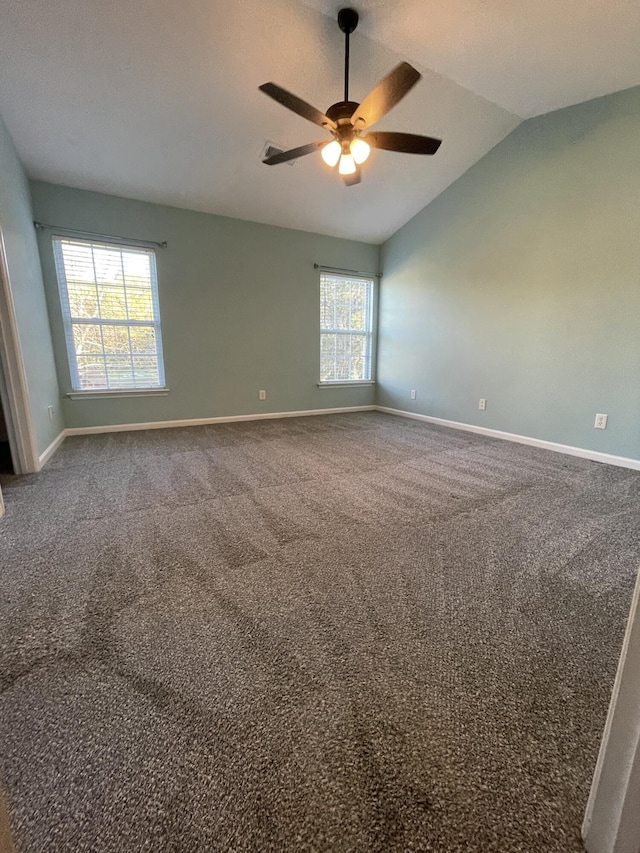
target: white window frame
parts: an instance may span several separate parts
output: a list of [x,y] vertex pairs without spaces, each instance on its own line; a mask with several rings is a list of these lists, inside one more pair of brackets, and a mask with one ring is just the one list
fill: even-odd
[[[168,391],[165,385],[164,365],[155,253],[153,249],[119,242],[111,242],[107,239],[85,239],[56,234],[51,237],[59,289],[60,300],[72,389],[68,396],[72,398],[112,396],[133,396],[143,394],[162,394]],[[75,317],[71,315],[67,278],[62,250],[63,243],[79,244],[91,247],[93,255],[94,248],[101,248],[128,253],[144,254],[148,256],[149,262],[152,315],[152,319],[142,320],[102,317]],[[82,387],[73,330],[76,325],[119,326],[127,329],[143,327],[153,329],[155,344],[155,357],[157,361],[158,384],[135,384],[135,371],[132,361],[133,385],[110,384],[106,362],[109,352],[103,347],[102,354],[97,354],[98,359],[102,358],[105,364],[106,387]],[[126,279],[123,283],[125,303],[127,299]],[[129,355],[133,358],[133,352],[130,345]],[[94,285],[99,286],[97,278]]]
[[[375,278],[371,276],[349,273],[321,271],[320,279],[320,368],[322,364],[322,341],[323,335],[342,335],[352,337],[356,336],[365,338],[364,358],[365,366],[365,376],[356,378],[343,378],[327,380],[320,379],[318,387],[330,387],[368,385],[374,385],[374,331]],[[322,327],[322,291],[324,279],[333,279],[345,281],[358,281],[365,282],[368,286],[368,295],[366,309],[366,328],[362,330],[350,328],[342,329],[335,327]]]

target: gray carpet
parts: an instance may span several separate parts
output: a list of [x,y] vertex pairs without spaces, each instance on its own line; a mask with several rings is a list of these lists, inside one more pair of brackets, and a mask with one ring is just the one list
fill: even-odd
[[0,525],[0,775],[10,807],[17,853],[191,851],[430,851],[570,853],[581,850],[579,832],[640,556],[639,473],[371,412],[68,439],[41,475],[2,479],[8,515]]

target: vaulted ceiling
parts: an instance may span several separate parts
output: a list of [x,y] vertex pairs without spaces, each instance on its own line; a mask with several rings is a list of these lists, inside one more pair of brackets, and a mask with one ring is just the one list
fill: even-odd
[[457,178],[526,118],[640,83],[640,4],[635,0],[467,0],[354,0],[362,20],[351,41],[351,97],[358,101],[401,60],[408,60],[424,78],[375,129],[424,133],[444,140],[433,158],[373,151],[360,185],[346,188],[315,153],[288,165],[268,167],[260,162],[266,140],[288,149],[323,137],[324,131],[294,115],[258,91],[259,84],[272,80],[323,110],[342,98],[344,38],[335,21],[339,7],[350,4],[323,0],[103,0],[0,0],[0,111],[31,178],[250,220],[381,243]]

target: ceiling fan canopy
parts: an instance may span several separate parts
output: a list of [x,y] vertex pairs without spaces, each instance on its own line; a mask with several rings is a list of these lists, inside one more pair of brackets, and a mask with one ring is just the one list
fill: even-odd
[[358,12],[350,8],[342,8],[338,15],[338,24],[345,36],[344,100],[334,103],[324,113],[271,81],[262,85],[260,90],[290,110],[331,133],[332,140],[324,139],[267,157],[263,162],[268,165],[277,165],[320,150],[324,161],[331,167],[337,166],[345,184],[351,186],[361,182],[361,166],[368,158],[371,148],[414,154],[434,155],[442,140],[420,135],[397,132],[372,132],[368,129],[397,104],[421,78],[419,72],[406,62],[402,62],[377,84],[360,104],[349,99],[349,38],[359,22]]

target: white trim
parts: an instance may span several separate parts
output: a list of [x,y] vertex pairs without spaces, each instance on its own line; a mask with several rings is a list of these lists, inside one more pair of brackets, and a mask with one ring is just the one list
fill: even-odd
[[40,470],[53,455],[67,436],[97,434],[125,431],[133,431],[184,427],[249,421],[370,411],[375,411],[408,418],[460,430],[562,453],[603,463],[640,471],[640,460],[576,447],[492,429],[377,405],[362,405],[364,406],[341,407],[282,412],[261,413],[193,419],[118,424],[69,428],[64,429],[38,458],[38,466],[33,470]]
[[39,469],[40,471],[54,454],[64,440],[67,434],[67,432],[64,428],[59,434],[39,456]]
[[91,399],[146,396],[165,396],[169,394],[169,388],[165,387],[153,387],[151,388],[121,389],[116,390],[112,389],[94,390],[81,390],[69,392],[64,396],[72,400]]
[[132,431],[184,427],[258,420],[312,416],[376,410],[375,405],[363,405],[365,406],[344,407],[296,411],[263,413],[194,419],[121,424],[97,426],[68,428],[64,430],[65,436],[97,434],[125,431]]
[[352,381],[336,381],[318,382],[317,387],[322,389],[331,388],[369,387],[375,385],[375,380],[354,380]]
[[640,824],[637,805],[640,788],[640,681],[638,665],[640,658],[640,574],[636,580],[635,589],[598,758],[582,827],[582,836],[588,853],[637,853]]
[[383,406],[375,406],[376,410],[385,413],[423,421],[450,428],[475,433],[494,438],[537,447],[598,462],[636,470],[640,470],[640,460],[562,444],[550,441],[488,428],[396,409]]
[[15,474],[24,474],[39,471],[39,459],[29,400],[27,379],[20,347],[20,337],[18,331],[3,233],[0,226],[0,356],[4,372],[9,409],[7,420],[10,433],[10,443],[17,457],[13,459]]

